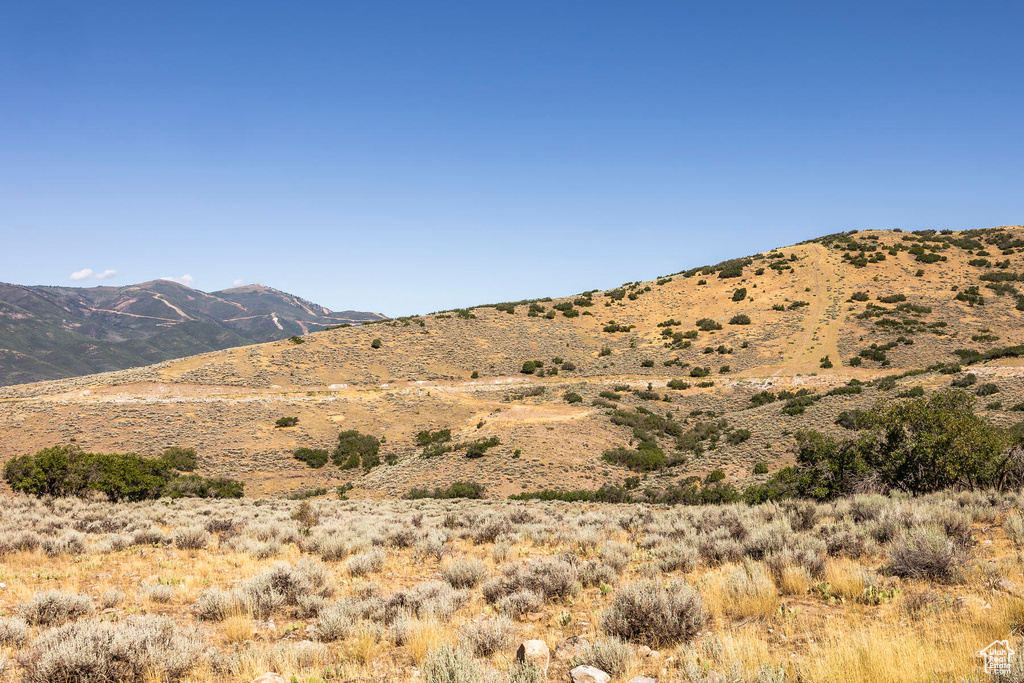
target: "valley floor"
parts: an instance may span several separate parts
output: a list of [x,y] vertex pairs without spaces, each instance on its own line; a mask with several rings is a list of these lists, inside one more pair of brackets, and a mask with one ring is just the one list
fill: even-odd
[[620,682],[641,675],[668,681],[989,681],[975,652],[1005,638],[1020,652],[1020,626],[1024,621],[1024,523],[1018,511],[1023,500],[1015,493],[976,492],[907,499],[865,495],[826,504],[792,502],[781,505],[665,508],[486,501],[379,502],[326,500],[161,501],[132,505],[9,497],[0,501],[0,643],[13,680],[250,681],[269,670],[294,681],[537,681],[535,670],[516,665],[515,650],[525,639],[543,640],[551,654],[548,680],[566,680],[572,666],[592,664]]

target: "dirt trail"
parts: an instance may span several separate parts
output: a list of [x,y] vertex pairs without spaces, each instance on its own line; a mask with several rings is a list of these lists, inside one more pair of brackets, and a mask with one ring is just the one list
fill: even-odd
[[[826,318],[826,313],[830,303],[834,303],[829,295],[827,283],[823,275],[822,266],[823,259],[827,256],[827,250],[819,244],[813,243],[807,245],[812,260],[807,264],[809,285],[811,289],[811,300],[803,331],[797,340],[793,354],[774,367],[773,377],[796,374],[818,366],[818,358],[829,354],[834,364],[838,364],[838,349],[837,345],[838,325],[830,325],[832,321]],[[813,339],[820,332],[824,332],[824,339]],[[771,365],[765,370],[771,370]],[[810,349],[813,343],[814,349]]]
[[165,299],[159,294],[155,294],[154,298],[160,301],[166,305],[177,313],[185,320],[192,320],[192,318],[186,314],[177,306],[171,303]]

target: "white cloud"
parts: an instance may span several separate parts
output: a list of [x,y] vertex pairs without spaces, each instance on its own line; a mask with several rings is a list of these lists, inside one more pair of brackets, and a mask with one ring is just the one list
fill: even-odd
[[233,281],[233,285],[236,286],[242,286],[246,284],[246,280],[240,278]]
[[72,281],[81,281],[91,279],[102,280],[114,277],[119,273],[113,269],[109,269],[99,272],[94,271],[88,268],[86,268],[72,273],[69,276]]
[[176,282],[183,285],[190,286],[194,281],[194,277],[189,274],[185,274],[179,277],[168,276],[160,279]]

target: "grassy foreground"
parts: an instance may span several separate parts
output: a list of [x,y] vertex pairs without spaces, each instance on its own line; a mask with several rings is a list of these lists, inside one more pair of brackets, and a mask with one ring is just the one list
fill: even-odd
[[1020,651],[1019,629],[1024,622],[1024,529],[1016,493],[966,492],[915,498],[857,496],[826,504],[793,501],[782,504],[660,508],[641,505],[593,505],[508,501],[296,502],[277,500],[200,501],[187,499],[124,504],[9,497],[0,502],[0,644],[8,681],[249,681],[270,670],[300,682],[327,680],[538,681],[543,672],[515,665],[515,650],[526,639],[543,639],[553,653],[546,678],[563,681],[576,663],[594,664],[620,682],[639,674],[670,681],[989,681],[974,653],[994,640],[1008,639]]

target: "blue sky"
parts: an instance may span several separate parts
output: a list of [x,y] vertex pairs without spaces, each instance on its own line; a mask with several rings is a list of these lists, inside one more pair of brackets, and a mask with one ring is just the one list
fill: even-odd
[[396,315],[614,286],[850,228],[969,228],[1024,222],[1024,5],[1012,2],[942,3],[429,2],[384,2],[6,3],[0,18],[0,280],[28,284],[121,284],[187,274],[193,286],[210,291],[241,282],[262,282],[338,309],[360,308]]

